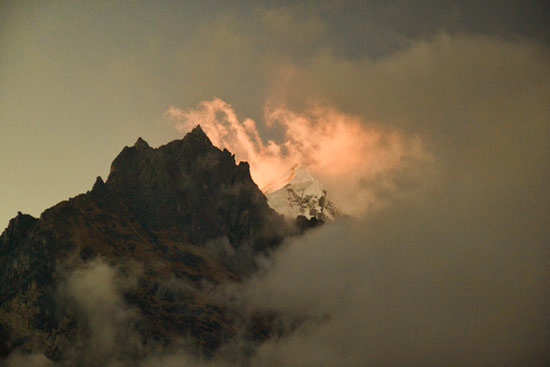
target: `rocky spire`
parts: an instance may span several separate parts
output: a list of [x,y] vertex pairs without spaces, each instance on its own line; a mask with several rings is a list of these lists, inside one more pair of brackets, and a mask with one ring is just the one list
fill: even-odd
[[93,186],[92,191],[92,193],[100,193],[104,192],[106,188],[105,184],[103,180],[100,176],[97,176],[96,181]]
[[140,137],[139,137],[134,145],[134,147],[138,149],[145,148],[150,148],[150,147],[147,142]]
[[213,146],[210,140],[206,134],[205,134],[200,125],[197,125],[192,131],[187,134],[184,138],[185,141],[192,142],[193,145],[202,146]]

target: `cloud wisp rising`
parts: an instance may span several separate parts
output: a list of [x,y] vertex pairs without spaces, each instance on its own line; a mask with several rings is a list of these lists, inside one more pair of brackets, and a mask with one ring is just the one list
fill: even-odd
[[303,166],[327,185],[332,196],[344,212],[351,214],[361,214],[371,207],[382,203],[373,187],[372,182],[387,189],[393,186],[392,172],[403,169],[413,161],[424,160],[429,157],[419,136],[406,136],[398,131],[380,127],[364,121],[358,117],[344,113],[333,107],[317,105],[303,112],[295,112],[283,106],[273,107],[268,105],[264,110],[265,125],[273,130],[279,129],[283,137],[281,142],[270,140],[264,142],[254,120],[247,118],[241,121],[229,103],[217,98],[210,101],[203,101],[195,108],[181,109],[171,106],[165,114],[175,122],[179,131],[186,132],[199,124],[215,145],[233,152],[238,161],[246,161],[250,164],[252,177],[262,191],[268,193],[277,189],[284,184],[289,171],[297,165]]

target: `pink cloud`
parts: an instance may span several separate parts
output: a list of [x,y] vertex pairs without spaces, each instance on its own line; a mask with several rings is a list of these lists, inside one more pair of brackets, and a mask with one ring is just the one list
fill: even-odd
[[[425,155],[422,143],[418,137],[406,137],[399,132],[386,129],[363,120],[358,117],[344,113],[332,107],[318,106],[303,112],[292,111],[282,106],[274,108],[266,107],[264,118],[266,125],[271,128],[278,127],[282,129],[284,140],[279,142],[271,140],[263,141],[254,121],[250,119],[239,120],[231,105],[218,98],[208,101],[203,101],[195,108],[181,109],[171,106],[165,114],[176,123],[177,130],[187,132],[199,123],[214,145],[225,148],[235,154],[237,161],[247,161],[250,165],[252,177],[263,192],[267,193],[277,189],[286,183],[290,170],[298,165],[303,166],[326,185],[332,198],[343,211],[352,214],[360,214],[377,203],[377,198],[372,186],[384,185],[391,187],[391,173],[402,167],[411,157],[416,158]],[[376,185],[368,185],[372,181],[376,181]]]

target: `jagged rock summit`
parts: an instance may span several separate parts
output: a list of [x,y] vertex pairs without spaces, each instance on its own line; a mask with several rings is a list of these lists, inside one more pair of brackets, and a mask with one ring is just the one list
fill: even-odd
[[[236,165],[234,157],[228,150],[220,150],[213,145],[201,128],[197,126],[181,140],[176,140],[158,148],[152,148],[140,137],[133,147],[125,147],[113,162],[106,184],[109,193],[122,201],[147,228],[154,231],[161,230],[168,231],[180,240],[201,243],[209,239],[225,236],[236,246],[249,238],[254,229],[266,232],[270,221],[278,222],[275,213],[270,211],[264,196],[251,179],[248,163],[242,162]],[[254,238],[253,245],[256,249],[262,249],[271,245],[264,239]]]
[[147,142],[140,137],[139,137],[134,145],[134,147],[139,148],[137,149],[144,148],[148,148],[150,147]]
[[[248,163],[237,163],[229,151],[215,148],[199,125],[183,138],[153,149],[140,137],[132,147],[125,147],[112,163],[109,176],[105,182],[98,176],[91,191],[62,202],[43,212],[39,219],[19,213],[0,236],[0,359],[15,350],[30,353],[41,353],[55,361],[66,361],[69,356],[79,356],[78,365],[101,365],[106,363],[109,354],[86,353],[85,347],[91,342],[93,326],[77,299],[64,291],[68,277],[77,269],[86,269],[86,265],[99,259],[123,274],[135,274],[135,286],[124,290],[121,295],[125,305],[133,310],[131,319],[121,327],[130,328],[144,346],[164,346],[181,337],[191,338],[195,347],[203,356],[211,353],[237,333],[234,324],[238,312],[228,310],[204,295],[201,290],[204,283],[213,284],[241,279],[247,272],[231,264],[231,253],[241,263],[244,257],[272,249],[280,243],[288,228],[283,218],[268,206],[266,198],[251,179]],[[212,244],[227,243],[223,257]],[[134,351],[129,349],[126,353],[136,359]],[[132,344],[122,340],[121,347]],[[172,284],[186,284],[175,288]]]

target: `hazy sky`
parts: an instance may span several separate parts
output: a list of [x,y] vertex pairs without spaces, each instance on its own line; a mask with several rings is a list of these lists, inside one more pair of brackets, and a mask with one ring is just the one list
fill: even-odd
[[[325,1],[297,2],[148,1],[8,1],[0,1],[0,222],[3,227],[20,210],[36,216],[59,201],[90,189],[96,175],[106,177],[110,163],[123,146],[133,144],[139,135],[156,147],[182,135],[161,116],[171,106],[191,108],[201,101],[218,97],[231,104],[239,116],[255,118],[262,133],[262,109],[267,101],[285,102],[299,112],[304,101],[321,100],[328,105],[387,125],[398,124],[409,114],[415,119],[436,105],[438,118],[445,118],[438,126],[413,121],[408,127],[412,134],[435,128],[439,134],[454,134],[453,128],[440,127],[459,122],[468,115],[457,116],[450,106],[448,85],[441,85],[443,92],[426,89],[426,85],[446,78],[451,85],[455,81],[445,68],[483,68],[493,94],[522,78],[524,71],[535,81],[547,80],[547,68],[515,70],[531,60],[502,60],[506,51],[512,52],[514,58],[533,57],[538,64],[547,61],[547,48],[549,43],[548,8],[544,1],[465,1],[369,2]],[[438,60],[423,51],[412,57],[411,71],[403,64],[415,47],[425,47],[426,52],[447,53]],[[508,69],[502,70],[487,63],[493,58],[507,63]],[[460,47],[468,48],[478,59],[472,62]],[[414,65],[423,57],[439,65]],[[476,82],[475,69],[466,78],[463,84]],[[515,52],[514,47],[523,47],[530,56]],[[416,82],[423,88],[408,95]],[[470,66],[470,62],[488,64]],[[509,78],[500,84],[499,77]]]

